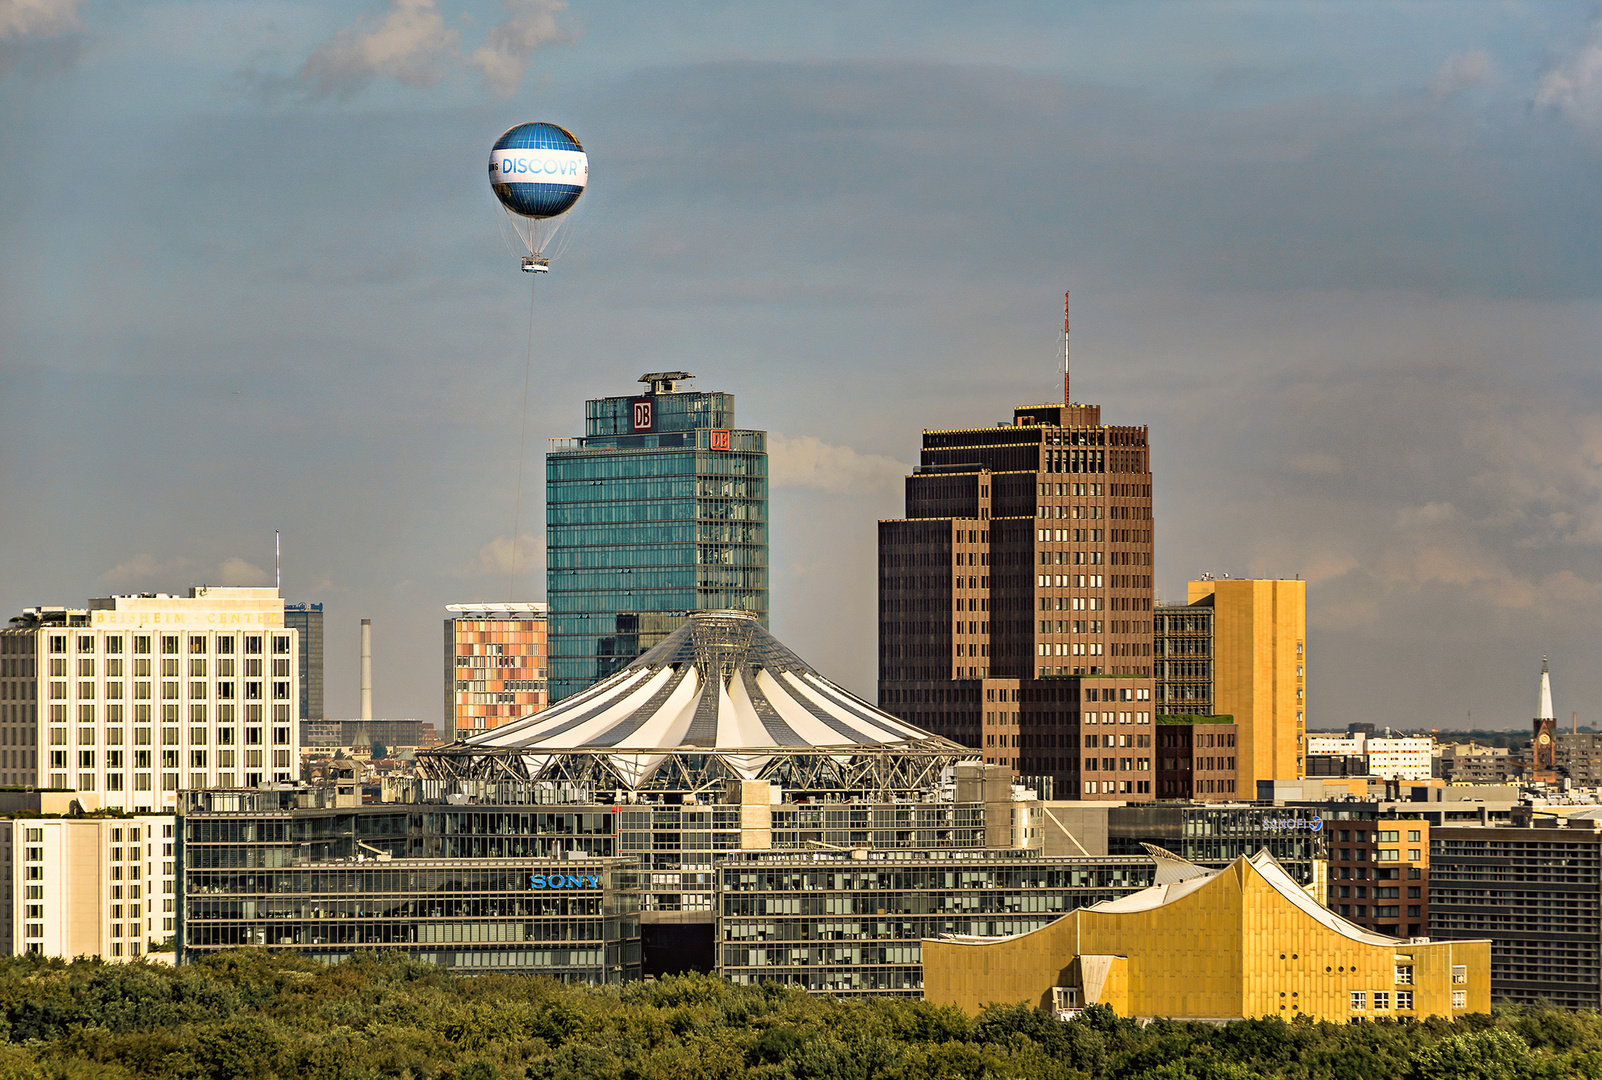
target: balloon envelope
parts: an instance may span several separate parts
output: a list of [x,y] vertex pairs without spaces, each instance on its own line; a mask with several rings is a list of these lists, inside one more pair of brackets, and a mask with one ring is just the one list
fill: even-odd
[[578,140],[568,131],[554,124],[532,121],[509,129],[495,143],[489,160],[489,178],[496,196],[509,212],[527,218],[542,219],[562,215],[575,204],[587,184],[587,158]]

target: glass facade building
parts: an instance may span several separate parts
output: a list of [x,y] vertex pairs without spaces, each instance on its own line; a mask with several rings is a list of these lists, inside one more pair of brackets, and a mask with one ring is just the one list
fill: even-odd
[[1304,806],[1268,806],[1244,804],[1212,805],[1167,803],[1148,806],[1123,806],[1110,808],[1108,822],[1108,853],[1138,855],[1148,843],[1203,867],[1222,869],[1241,856],[1252,856],[1266,848],[1300,886],[1317,885],[1316,896],[1322,897],[1328,857],[1328,839],[1319,810]]
[[444,803],[425,806],[339,806],[344,800],[331,788],[188,792],[182,819],[180,952],[186,962],[218,950],[251,945],[272,947],[332,963],[363,949],[399,948],[412,958],[468,970],[535,970],[567,982],[610,983],[640,978],[641,954],[636,863],[604,856],[612,847],[610,814],[536,811],[534,807],[471,808]]
[[549,701],[559,701],[616,672],[679,627],[689,611],[731,609],[752,613],[768,624],[768,509],[766,432],[735,429],[733,395],[679,389],[688,373],[672,372],[643,376],[648,389],[640,395],[586,401],[585,436],[553,440],[547,459],[547,597],[550,607]]
[[324,622],[323,603],[284,604],[284,626],[298,630],[299,670],[299,693],[300,717],[303,721],[324,719],[326,715],[324,703]]
[[1033,852],[972,850],[740,853],[718,864],[718,972],[737,983],[774,982],[811,991],[922,998],[922,940],[948,934],[995,937],[1029,932],[1043,927],[1068,911],[1124,896],[1155,884],[1157,864],[1150,856],[1046,859]]
[[1154,609],[1155,697],[1161,714],[1211,715],[1214,707],[1213,662],[1214,611],[1210,603],[1193,605],[1159,604]]

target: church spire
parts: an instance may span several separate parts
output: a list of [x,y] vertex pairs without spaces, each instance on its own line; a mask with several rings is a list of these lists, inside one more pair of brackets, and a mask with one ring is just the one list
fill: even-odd
[[1539,709],[1536,719],[1555,719],[1553,709],[1549,674],[1548,670],[1547,657],[1543,655],[1540,683],[1540,696]]

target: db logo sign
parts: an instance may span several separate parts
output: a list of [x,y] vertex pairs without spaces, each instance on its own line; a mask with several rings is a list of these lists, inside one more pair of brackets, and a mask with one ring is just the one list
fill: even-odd
[[724,430],[714,429],[709,432],[710,438],[710,450],[731,450],[730,430]]
[[653,424],[653,402],[648,399],[642,399],[632,402],[632,430],[636,432],[647,432],[652,430]]

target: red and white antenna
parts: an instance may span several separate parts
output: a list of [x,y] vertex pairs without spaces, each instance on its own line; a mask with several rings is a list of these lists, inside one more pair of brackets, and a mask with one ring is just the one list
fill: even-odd
[[1069,292],[1065,290],[1064,307],[1063,355],[1063,371],[1064,405],[1068,405],[1072,403],[1070,390],[1069,359]]

